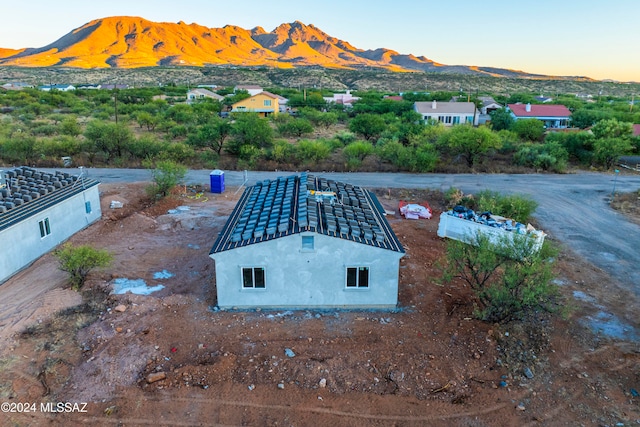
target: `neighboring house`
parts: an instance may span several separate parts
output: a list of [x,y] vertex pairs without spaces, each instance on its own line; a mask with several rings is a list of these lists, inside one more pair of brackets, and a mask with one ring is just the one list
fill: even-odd
[[0,87],[7,90],[21,90],[27,88],[31,88],[34,86],[29,84],[21,82],[9,82],[7,83],[6,83],[1,86]]
[[350,90],[347,90],[346,93],[337,93],[332,95],[332,97],[323,97],[324,101],[328,103],[342,104],[346,107],[352,107],[353,102],[355,102],[361,99],[360,97],[356,97],[351,94]]
[[478,125],[478,113],[474,102],[438,102],[434,100],[430,102],[414,102],[414,110],[420,114],[425,121],[432,119],[441,122],[446,126],[450,126],[458,124],[467,124]]
[[488,96],[481,96],[477,98],[482,102],[482,106],[480,108],[480,114],[484,115],[488,115],[493,111],[503,108],[503,106],[495,101],[492,97]]
[[640,136],[640,124],[633,124],[632,129],[632,135],[633,137],[637,137]]
[[515,120],[535,118],[542,121],[546,129],[563,129],[568,127],[570,122],[571,114],[570,110],[564,105],[540,105],[526,103],[528,104],[508,104],[508,108],[510,111],[512,116]]
[[398,300],[399,263],[405,252],[384,216],[384,210],[373,193],[356,186],[302,173],[298,175],[263,181],[247,188],[224,226],[210,252],[210,257],[215,260],[217,304],[220,308],[395,308]]
[[78,90],[96,90],[101,89],[101,86],[98,84],[79,84],[81,85],[77,85],[76,88]]
[[71,91],[76,89],[75,86],[68,84],[55,84],[53,85],[47,85],[39,86],[38,89],[44,91],[58,90],[59,91]]
[[129,87],[129,85],[125,84],[101,84],[100,83],[99,88],[105,90],[109,90],[120,89],[118,90],[128,89]]
[[503,106],[496,102],[492,97],[488,96],[481,96],[477,99],[483,104],[480,108],[480,113],[478,119],[478,124],[485,124],[491,120],[490,113],[499,109],[503,108]]
[[73,176],[65,172],[46,173],[24,166],[5,171],[0,171],[0,240],[6,244],[0,262],[0,283],[4,282],[14,274],[28,265],[101,217],[100,199],[97,181],[83,177]]
[[279,101],[279,97],[269,92],[263,91],[251,97],[237,102],[232,105],[231,112],[254,112],[266,117],[271,114],[277,114],[280,110]]
[[251,96],[254,96],[262,92],[263,92],[263,88],[259,86],[255,85],[238,85],[234,87],[234,92],[238,92],[236,91],[241,90],[247,91]]
[[399,95],[385,95],[383,98],[383,100],[401,101],[403,101],[403,97]]
[[553,99],[553,98],[541,95],[534,98],[536,102],[543,103],[548,103],[554,100]]
[[197,89],[192,89],[187,92],[187,103],[190,103],[209,98],[209,99],[213,99],[217,101],[221,101],[225,98],[218,94],[207,89],[201,88],[195,88]]

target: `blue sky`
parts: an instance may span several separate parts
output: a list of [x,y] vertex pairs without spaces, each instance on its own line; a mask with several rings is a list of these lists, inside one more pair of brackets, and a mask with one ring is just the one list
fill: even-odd
[[138,16],[152,21],[196,23],[208,27],[219,27],[230,24],[249,29],[259,25],[269,32],[280,24],[298,20],[306,24],[313,24],[330,35],[344,40],[361,49],[389,48],[401,53],[422,56],[447,65],[492,66],[550,75],[577,75],[600,79],[640,82],[640,23],[640,0],[539,0],[526,2],[517,0],[458,0],[453,2],[426,0],[339,0],[305,1],[274,0],[270,2],[253,0],[216,1],[212,0],[114,0],[104,1],[66,0],[55,2],[48,0],[21,0],[3,8],[4,19],[0,28],[0,48],[42,47],[92,20],[110,16]]

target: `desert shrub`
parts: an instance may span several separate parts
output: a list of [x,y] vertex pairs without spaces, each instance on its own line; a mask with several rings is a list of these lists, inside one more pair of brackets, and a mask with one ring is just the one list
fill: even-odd
[[62,120],[59,126],[59,132],[63,135],[67,135],[75,137],[81,134],[82,130],[75,117],[67,117]]
[[51,136],[56,134],[57,132],[57,128],[55,125],[51,124],[39,124],[30,130],[33,135],[42,136]]
[[524,318],[529,314],[538,311],[552,311],[556,309],[555,301],[558,294],[557,288],[552,282],[553,277],[552,268],[557,251],[546,242],[540,251],[534,251],[535,240],[528,236],[515,234],[492,241],[486,234],[479,232],[473,236],[469,236],[469,243],[453,240],[447,241],[444,279],[449,282],[454,278],[461,279],[468,284],[474,293],[476,309],[474,315],[487,322],[505,322]]
[[543,170],[558,172],[562,172],[566,170],[569,155],[566,149],[558,142],[551,141],[544,144],[526,144],[520,147],[514,155],[514,162],[517,164]]
[[365,141],[357,141],[348,145],[344,148],[343,153],[348,162],[350,159],[356,159],[360,161],[364,160],[366,157],[374,152],[374,149],[373,145]]
[[132,157],[139,160],[150,159],[156,158],[161,152],[165,150],[168,144],[160,141],[152,135],[144,135],[132,141],[129,145],[129,151]]
[[185,176],[187,171],[186,167],[180,164],[170,160],[164,160],[158,162],[155,169],[152,172],[152,177],[153,183],[147,189],[147,193],[154,198],[162,198],[167,196],[172,188],[181,183]]
[[186,144],[181,142],[164,143],[162,151],[159,153],[158,157],[163,160],[167,160],[172,161],[178,163],[183,163],[187,162],[193,158],[195,154],[194,149]]
[[284,136],[288,136],[299,137],[306,134],[312,133],[314,129],[310,121],[306,119],[302,118],[297,118],[277,125],[277,129],[280,134]]
[[488,211],[494,214],[510,218],[522,223],[527,223],[537,207],[537,202],[527,196],[519,195],[503,195],[497,192],[486,190],[476,194],[477,210],[483,212]]
[[36,154],[35,150],[36,142],[35,138],[31,136],[23,134],[17,134],[12,137],[0,142],[0,155],[7,163],[26,164],[31,164]]
[[611,168],[619,158],[622,155],[627,154],[633,150],[633,146],[629,138],[619,137],[608,137],[606,138],[595,139],[593,146],[594,150],[593,155],[593,161],[607,170]]
[[356,140],[356,136],[352,132],[346,131],[341,131],[334,137],[344,145],[350,144]]
[[108,267],[111,263],[114,256],[107,251],[95,248],[89,245],[74,246],[67,243],[53,252],[54,256],[58,258],[59,268],[69,274],[69,281],[73,289],[78,290],[84,283],[89,273],[94,269]]
[[423,143],[416,148],[414,157],[415,162],[410,165],[410,170],[414,172],[429,172],[433,171],[439,159],[439,156],[437,151],[433,145],[428,143]]
[[329,157],[332,151],[331,147],[325,140],[303,140],[298,143],[297,149],[298,155],[301,161],[306,164],[315,164]]
[[297,147],[290,143],[286,141],[280,140],[276,140],[274,144],[269,151],[269,159],[276,161],[276,162],[285,164],[288,163],[295,163],[298,155]]

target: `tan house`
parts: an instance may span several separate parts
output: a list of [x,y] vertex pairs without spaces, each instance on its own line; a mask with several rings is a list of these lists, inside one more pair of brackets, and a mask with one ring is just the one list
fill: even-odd
[[196,88],[188,91],[187,94],[187,103],[191,103],[208,98],[219,101],[223,101],[224,97],[218,94],[207,89],[201,88]]
[[271,114],[277,114],[279,110],[280,97],[269,92],[263,91],[251,97],[235,103],[232,106],[231,112],[254,112],[264,117],[265,117]]

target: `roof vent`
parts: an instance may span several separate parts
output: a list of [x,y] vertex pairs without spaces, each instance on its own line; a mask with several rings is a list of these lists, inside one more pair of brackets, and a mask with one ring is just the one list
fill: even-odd
[[529,103],[527,103],[525,107],[525,111],[527,112],[531,112],[531,104]]

